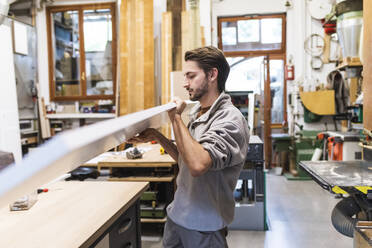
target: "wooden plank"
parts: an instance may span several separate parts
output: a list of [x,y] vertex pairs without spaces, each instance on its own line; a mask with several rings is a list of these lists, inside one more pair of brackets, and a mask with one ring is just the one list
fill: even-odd
[[[162,29],[161,33],[162,37],[162,50],[161,54],[162,58],[162,88],[161,103],[163,104],[168,103],[171,99],[171,91],[170,74],[172,70],[172,12],[166,12],[162,14]],[[167,138],[171,138],[171,126],[172,125],[168,124],[163,127],[161,131]]]
[[331,36],[325,33],[324,34],[324,49],[323,53],[322,58],[323,63],[325,64],[329,63],[330,49],[331,40]]
[[148,177],[145,176],[141,177],[112,177],[108,178],[108,181],[120,181],[137,182],[172,182],[175,178],[175,176],[170,176],[152,177]]
[[355,102],[358,95],[358,84],[359,78],[350,78],[349,80],[350,84],[349,86],[350,100],[350,104],[353,105],[354,105]]
[[0,209],[0,217],[1,221],[0,230],[1,234],[0,247],[26,247],[30,248],[45,247],[89,247],[108,227],[138,199],[149,185],[145,182],[66,182],[62,181],[48,186],[49,191],[38,195],[38,201],[30,210],[17,212],[13,212],[9,211],[9,205]]
[[181,36],[182,38],[181,27],[181,13],[183,9],[184,5],[184,0],[173,0],[171,1],[167,1],[167,11],[171,12],[172,14],[172,48],[172,70],[182,70],[182,62],[183,58],[182,53],[182,41]]
[[[182,41],[182,55],[184,55],[186,51],[194,49],[201,46],[201,38],[200,29],[201,31],[200,24],[199,8],[200,7],[196,6],[195,7],[191,9],[188,11],[183,11],[181,15]],[[182,67],[183,67],[185,62],[183,59],[182,63]]]
[[144,0],[136,0],[135,3],[135,28],[134,32],[135,38],[134,40],[135,44],[135,49],[133,49],[134,53],[135,61],[134,66],[135,64],[135,69],[133,70],[135,73],[135,79],[132,84],[135,87],[128,93],[132,95],[132,103],[136,103],[132,107],[132,113],[144,108],[144,73],[145,71],[144,64],[144,17],[145,19],[144,12]]
[[130,20],[128,13],[130,13],[131,7],[131,1],[121,1],[120,10],[119,36],[119,49],[120,71],[120,77],[119,98],[118,111],[119,115],[123,115],[129,112],[127,104],[128,92],[128,87],[127,82],[129,77],[128,72],[129,45],[128,28],[130,24]]
[[[363,106],[372,106],[372,97],[370,97],[372,94],[372,1],[363,1],[363,26],[364,24],[363,31],[364,29],[363,38],[363,77],[363,89],[364,101]],[[372,108],[363,107],[364,128],[372,132]]]
[[104,167],[104,166],[115,167],[170,167],[177,163],[169,154],[165,154],[161,155],[160,150],[161,146],[158,144],[154,144],[146,143],[137,146],[138,148],[146,151],[141,158],[137,159],[127,159],[125,155],[114,155],[106,156],[98,162],[99,166]]
[[265,168],[267,169],[271,167],[272,157],[272,150],[271,129],[271,105],[272,107],[271,99],[270,78],[270,73],[269,58],[267,55],[264,60],[264,64],[265,76],[264,81],[265,79],[264,90],[264,148],[265,164]]
[[108,158],[109,161],[102,161],[95,165],[91,164],[84,164],[84,166],[96,167],[97,166],[100,168],[104,167],[117,168],[152,168],[165,167],[169,168],[173,166],[174,164],[166,162],[145,162],[141,163],[133,162],[122,162],[122,156],[116,156]]
[[144,9],[144,31],[143,29],[144,35],[144,109],[150,108],[155,106],[155,88],[154,67],[154,62],[155,64],[154,57],[154,33],[153,26],[154,28],[153,5],[153,0],[145,0]]
[[154,50],[153,27],[153,0],[129,0],[122,2],[120,10],[120,70],[121,74],[120,87],[120,100],[119,111],[120,115],[136,112],[154,106],[155,102],[154,69]]
[[205,33],[204,26],[200,26],[201,41],[201,45],[202,47],[206,45]]

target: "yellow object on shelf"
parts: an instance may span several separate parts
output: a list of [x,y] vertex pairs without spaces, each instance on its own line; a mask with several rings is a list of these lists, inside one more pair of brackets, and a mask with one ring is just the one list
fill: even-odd
[[335,113],[335,95],[334,90],[322,90],[324,91],[304,92],[300,92],[300,97],[303,104],[309,111],[318,115],[334,115]]

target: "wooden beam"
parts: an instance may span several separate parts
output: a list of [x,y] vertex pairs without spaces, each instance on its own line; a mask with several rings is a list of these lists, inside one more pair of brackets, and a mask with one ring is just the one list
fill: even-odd
[[149,108],[154,106],[155,102],[154,71],[154,49],[153,26],[153,0],[123,0],[120,9],[120,70],[121,74],[120,85],[120,97],[119,114],[123,115]]
[[[10,166],[0,171],[0,208],[7,206],[13,201],[22,196],[30,193],[44,184],[49,182],[59,176],[73,170],[87,161],[100,154],[107,151],[124,142],[136,134],[141,132],[147,128],[158,128],[169,121],[167,114],[168,111],[176,107],[175,102],[152,108],[110,120],[101,122],[64,132],[56,136],[25,157],[21,162],[16,165]],[[192,107],[193,103],[188,103],[188,107]]]
[[145,17],[144,28],[144,86],[145,84],[144,91],[144,108],[146,109],[155,106],[155,89],[154,66],[155,61],[154,54],[154,33],[153,26],[154,28],[153,5],[153,0],[146,0],[147,3],[144,6],[144,13]]
[[[182,55],[184,55],[186,51],[200,47],[202,43],[201,38],[200,18],[199,9],[199,3],[200,2],[196,1],[197,3],[191,7],[189,11],[183,11],[181,15],[182,41]],[[182,59],[182,67],[184,66],[184,62]]]
[[264,148],[265,164],[265,168],[267,169],[271,167],[272,157],[272,150],[271,129],[271,105],[272,107],[271,98],[270,77],[270,71],[269,58],[267,55],[264,60],[265,75],[264,96]]
[[364,100],[363,98],[364,103],[363,104],[365,107],[363,108],[364,128],[372,132],[372,108],[367,107],[372,105],[372,98],[370,97],[372,93],[372,1],[363,1],[363,23],[364,27],[363,42],[363,90]]
[[172,31],[173,35],[172,44],[172,54],[173,58],[172,63],[172,69],[173,71],[182,70],[182,62],[183,58],[182,53],[182,42],[181,38],[182,34],[181,29],[181,13],[184,9],[185,0],[168,0],[167,3],[167,11],[171,12],[172,14]]

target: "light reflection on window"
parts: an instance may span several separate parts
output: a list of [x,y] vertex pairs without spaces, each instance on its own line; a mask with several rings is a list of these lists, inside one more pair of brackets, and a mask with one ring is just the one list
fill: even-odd
[[261,26],[262,24],[261,31],[262,29],[261,37],[261,41],[263,44],[276,43],[281,43],[282,41],[282,19],[280,18],[266,18],[261,20]]
[[238,31],[238,42],[259,42],[260,38],[259,33],[259,26],[260,24],[258,19],[254,20],[245,20],[237,21]]

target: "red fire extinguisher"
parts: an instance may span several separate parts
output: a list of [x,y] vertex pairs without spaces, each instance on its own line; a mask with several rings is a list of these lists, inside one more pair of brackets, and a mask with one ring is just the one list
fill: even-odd
[[292,63],[292,59],[289,59],[289,63],[285,65],[285,76],[286,80],[294,80],[295,76],[294,65]]

